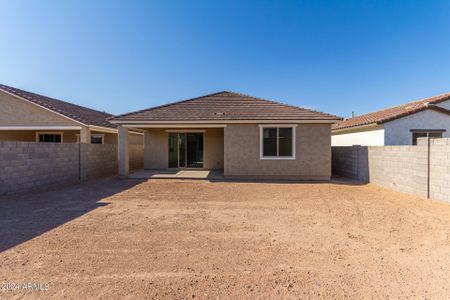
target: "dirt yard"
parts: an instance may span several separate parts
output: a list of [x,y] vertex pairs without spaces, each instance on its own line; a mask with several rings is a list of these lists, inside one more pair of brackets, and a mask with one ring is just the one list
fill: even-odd
[[[114,299],[165,298],[175,299],[198,298],[372,298],[450,298],[450,205],[400,194],[374,185],[353,185],[342,182],[313,184],[190,181],[184,180],[153,180],[148,182],[108,179],[63,189],[20,196],[0,198],[0,298]],[[40,283],[41,292],[22,288],[24,283]]]

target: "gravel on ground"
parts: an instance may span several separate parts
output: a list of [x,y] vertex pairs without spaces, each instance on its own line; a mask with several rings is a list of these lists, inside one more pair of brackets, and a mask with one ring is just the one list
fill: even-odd
[[[392,191],[372,184],[358,185],[343,181],[323,183],[267,182],[214,182],[198,180],[165,180],[135,181],[110,178],[55,190],[0,198],[0,299],[46,298],[67,299],[153,299],[260,298],[450,298],[450,205]],[[22,288],[25,283],[35,283],[34,288]]]

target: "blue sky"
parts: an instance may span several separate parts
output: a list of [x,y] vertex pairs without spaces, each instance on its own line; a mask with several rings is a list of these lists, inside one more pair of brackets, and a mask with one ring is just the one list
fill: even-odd
[[347,117],[354,111],[359,114],[398,104],[404,102],[450,91],[450,1],[350,1],[249,1],[71,1],[0,0],[0,26],[2,30],[0,46],[0,82],[46,95],[117,114],[223,90],[234,91],[324,111]]

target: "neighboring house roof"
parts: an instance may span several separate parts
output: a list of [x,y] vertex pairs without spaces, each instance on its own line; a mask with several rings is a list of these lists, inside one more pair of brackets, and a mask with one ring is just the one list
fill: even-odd
[[426,109],[431,109],[450,114],[450,110],[436,106],[435,105],[450,99],[450,93],[447,93],[436,96],[411,102],[390,108],[350,118],[337,123],[332,126],[332,130],[337,130],[375,124],[381,124],[403,117],[422,111]]
[[303,108],[289,105],[241,94],[225,91],[220,92],[199,97],[185,100],[113,117],[110,120],[114,122],[141,121],[206,121],[249,120],[278,120],[282,121],[293,120],[317,120],[338,121],[342,118],[332,115]]
[[48,97],[0,84],[0,90],[4,91],[49,110],[55,112],[89,126],[95,126],[112,128],[116,128],[118,126],[111,123],[106,119],[114,116],[111,114],[91,109]]

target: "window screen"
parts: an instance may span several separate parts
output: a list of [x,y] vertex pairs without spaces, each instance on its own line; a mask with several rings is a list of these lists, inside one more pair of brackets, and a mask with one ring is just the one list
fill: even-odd
[[277,128],[264,128],[263,131],[263,156],[277,156]]
[[263,128],[262,136],[263,140],[262,145],[263,149],[262,150],[263,157],[293,157],[293,128],[286,128]]
[[421,131],[417,131],[419,132],[413,132],[412,135],[413,142],[412,140],[413,145],[417,145],[417,139],[420,138],[426,137],[433,138],[442,138],[443,135],[442,132],[438,132],[432,131],[434,132]]
[[279,134],[278,138],[279,150],[278,156],[288,156],[288,157],[292,156],[292,128],[279,128]]
[[46,142],[61,143],[61,134],[39,134],[39,142]]
[[103,135],[91,135],[91,144],[103,144]]

